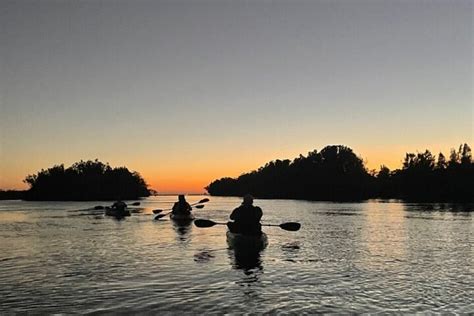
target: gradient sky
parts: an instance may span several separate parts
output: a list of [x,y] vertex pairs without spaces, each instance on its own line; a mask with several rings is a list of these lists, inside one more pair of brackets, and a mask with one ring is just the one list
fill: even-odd
[[367,167],[377,169],[383,163],[394,169],[400,166],[405,152],[429,149],[438,154],[465,142],[473,145],[473,1],[130,1],[4,1],[0,3],[0,189],[27,188],[22,182],[25,176],[60,163],[67,166],[81,159],[96,159],[140,172],[150,185],[161,193],[180,192],[204,192],[203,187],[216,178],[238,175],[256,168],[273,159],[293,158],[329,144],[345,144],[367,161]]

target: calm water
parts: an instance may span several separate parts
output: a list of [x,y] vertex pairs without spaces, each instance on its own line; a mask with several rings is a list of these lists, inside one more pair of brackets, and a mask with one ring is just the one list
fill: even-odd
[[[176,227],[171,221],[153,221],[152,210],[171,206],[176,197],[161,196],[142,200],[139,212],[120,222],[90,208],[107,202],[40,202],[0,201],[0,314],[30,311],[37,313],[118,313],[159,311],[204,313],[245,312],[267,313],[278,312],[294,313],[335,312],[474,312],[474,228],[473,219],[474,205],[411,204],[374,202],[364,203],[329,203],[286,200],[255,200],[263,208],[265,223],[302,222],[302,230],[290,233],[277,227],[267,227],[269,246],[257,256],[242,258],[227,248],[224,225],[210,228]],[[241,202],[237,198],[212,198],[205,208],[196,212],[197,217],[225,221],[231,210]],[[203,197],[187,197],[191,203]]]

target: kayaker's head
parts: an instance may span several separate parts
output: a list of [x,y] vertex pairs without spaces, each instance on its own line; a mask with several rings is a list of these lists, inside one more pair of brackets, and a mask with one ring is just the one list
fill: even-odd
[[186,200],[185,201],[185,196],[183,195],[178,195],[178,201],[181,202],[185,202]]
[[243,197],[243,203],[241,204],[245,205],[249,205],[249,206],[253,204],[253,196],[249,194],[248,194]]

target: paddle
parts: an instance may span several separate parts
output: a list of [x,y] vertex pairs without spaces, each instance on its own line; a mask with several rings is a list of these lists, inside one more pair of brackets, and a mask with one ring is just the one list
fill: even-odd
[[[154,215],[155,214],[158,214],[166,210],[159,209],[155,209],[157,210],[153,210]],[[192,208],[200,209],[204,208],[205,205],[196,205],[191,207],[194,207]]]
[[[270,226],[279,227],[285,230],[290,231],[297,231],[300,229],[301,225],[300,223],[294,222],[286,222],[288,223],[276,224],[260,224],[263,226]],[[194,224],[198,227],[202,228],[206,228],[211,227],[215,225],[227,225],[227,223],[218,222],[210,221],[212,220],[200,219],[195,219]]]
[[[200,204],[208,202],[210,200],[207,198],[205,198],[201,200],[190,205],[191,206],[196,208],[201,209],[205,206],[203,205],[201,206],[196,204]],[[160,213],[164,211],[169,211],[173,209],[171,208],[167,209],[158,209],[151,211],[155,214],[156,214]]]
[[[209,201],[208,197],[190,205],[191,207],[200,209],[204,208],[204,205],[196,205],[198,204],[205,203]],[[155,220],[159,220],[159,219],[169,215],[172,212],[168,212],[163,214],[159,214],[153,219]],[[163,210],[153,210],[153,213],[155,214],[165,211]],[[168,209],[166,210],[170,210],[172,209]]]

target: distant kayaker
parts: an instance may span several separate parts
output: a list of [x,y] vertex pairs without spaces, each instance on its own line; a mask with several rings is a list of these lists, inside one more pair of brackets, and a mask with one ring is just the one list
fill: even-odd
[[244,195],[242,205],[234,209],[229,218],[235,222],[229,222],[227,225],[230,231],[234,233],[249,235],[261,235],[261,227],[260,220],[263,214],[261,208],[253,205],[253,197],[250,195]]
[[184,195],[179,195],[178,198],[178,202],[175,203],[172,209],[172,214],[179,215],[187,215],[191,214],[191,210],[192,208],[188,202],[186,200]]
[[112,208],[113,209],[121,211],[124,211],[127,206],[123,201],[119,200],[118,200],[111,206]]

